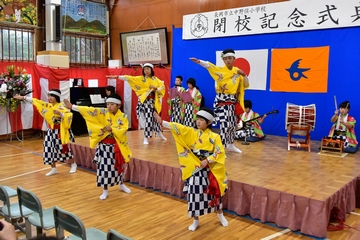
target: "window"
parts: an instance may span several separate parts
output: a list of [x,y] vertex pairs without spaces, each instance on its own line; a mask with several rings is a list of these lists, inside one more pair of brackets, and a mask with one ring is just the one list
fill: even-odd
[[34,34],[33,30],[28,29],[12,28],[4,27],[0,26],[0,58],[3,60],[30,61],[34,62]]
[[106,38],[102,37],[83,36],[75,35],[64,35],[64,41],[62,45],[64,51],[66,51],[69,53],[70,65],[97,65],[104,66],[105,64],[104,53],[104,49]]

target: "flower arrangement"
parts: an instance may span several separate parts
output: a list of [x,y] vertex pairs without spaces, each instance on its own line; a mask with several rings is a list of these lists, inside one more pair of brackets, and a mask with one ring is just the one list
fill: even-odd
[[[25,70],[20,67],[15,68],[14,64],[6,67],[8,72],[0,73],[0,106],[3,106],[7,111],[11,112],[15,112],[18,108],[20,101],[13,98],[14,95],[18,94],[24,96],[32,92],[32,90],[28,88],[27,84],[29,83],[30,79]],[[17,74],[15,71],[16,68]]]

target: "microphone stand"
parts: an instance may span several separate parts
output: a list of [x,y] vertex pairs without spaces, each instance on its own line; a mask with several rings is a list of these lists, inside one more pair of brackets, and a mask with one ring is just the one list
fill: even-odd
[[[240,144],[244,145],[248,145],[251,143],[247,142],[246,138],[247,140],[247,134],[245,134],[244,141]],[[248,126],[245,122],[245,126],[244,127],[246,131],[248,130]]]

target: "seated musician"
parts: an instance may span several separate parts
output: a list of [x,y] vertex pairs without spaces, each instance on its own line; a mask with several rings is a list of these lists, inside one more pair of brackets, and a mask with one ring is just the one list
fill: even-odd
[[243,140],[245,139],[250,142],[254,142],[265,139],[265,136],[260,125],[262,124],[267,115],[265,114],[261,116],[257,113],[252,111],[252,102],[249,100],[244,100],[244,103],[245,111],[241,116],[241,120],[243,124],[242,128],[236,131],[235,139],[239,140]]
[[348,113],[350,109],[350,101],[343,101],[339,106],[339,110],[337,109],[332,117],[330,121],[334,123],[331,128],[328,136],[334,139],[339,139],[344,141],[343,147],[345,152],[349,152],[352,153],[356,152],[358,148],[358,144],[354,130],[356,122],[355,118],[349,115]]

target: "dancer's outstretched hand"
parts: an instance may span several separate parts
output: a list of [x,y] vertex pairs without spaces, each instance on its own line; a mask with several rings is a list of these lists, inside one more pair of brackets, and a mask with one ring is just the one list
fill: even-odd
[[162,123],[162,119],[161,118],[158,114],[157,112],[153,112],[155,113],[153,114],[156,121],[160,124]]
[[200,63],[200,60],[196,58],[189,58],[190,60],[196,63]]
[[25,97],[18,94],[17,94],[12,97],[15,99],[20,100],[24,100]]
[[238,70],[237,72],[239,75],[246,76],[245,72],[243,70],[239,69]]
[[68,109],[71,109],[72,107],[72,105],[69,100],[65,99],[63,100],[65,105]]

